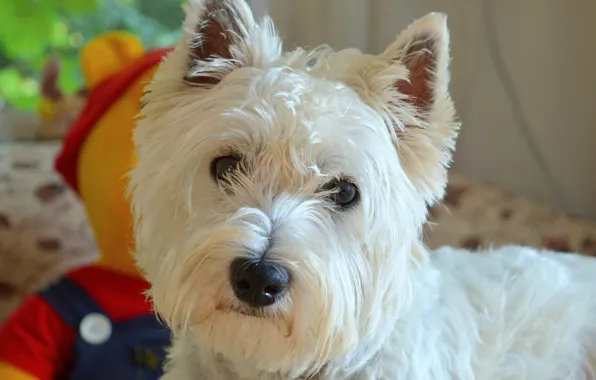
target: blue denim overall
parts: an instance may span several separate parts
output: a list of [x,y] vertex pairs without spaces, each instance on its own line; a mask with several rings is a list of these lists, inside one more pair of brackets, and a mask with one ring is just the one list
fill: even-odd
[[163,373],[162,367],[165,356],[165,350],[170,344],[170,332],[152,314],[118,322],[111,322],[104,311],[78,284],[67,278],[63,278],[43,291],[41,295],[54,309],[77,333],[73,349],[71,368],[66,376],[67,380],[158,380]]

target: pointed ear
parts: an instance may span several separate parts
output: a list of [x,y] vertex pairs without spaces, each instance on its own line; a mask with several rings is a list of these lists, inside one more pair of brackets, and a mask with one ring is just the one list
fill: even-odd
[[383,54],[386,58],[404,66],[408,77],[397,79],[394,84],[399,100],[398,108],[406,108],[409,112],[403,112],[414,117],[401,119],[403,125],[396,129],[398,151],[402,166],[414,184],[429,204],[442,197],[446,183],[447,168],[451,162],[451,153],[454,147],[459,125],[455,120],[455,111],[449,92],[449,36],[445,14],[432,13],[412,23]]
[[186,7],[187,16],[185,26],[188,42],[189,70],[184,78],[187,83],[194,85],[214,84],[220,81],[225,74],[234,68],[249,63],[248,48],[251,30],[256,25],[251,11],[244,0],[190,0]]
[[432,13],[414,22],[399,35],[396,41],[385,53],[389,59],[393,59],[404,65],[408,70],[408,80],[397,80],[396,85],[399,92],[408,96],[407,100],[426,116],[430,117],[439,97],[449,96],[448,92],[449,76],[449,35],[445,15],[437,13]]

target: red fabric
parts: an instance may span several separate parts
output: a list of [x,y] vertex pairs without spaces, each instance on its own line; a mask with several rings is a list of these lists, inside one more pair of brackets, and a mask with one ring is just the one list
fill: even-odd
[[34,295],[26,299],[17,310],[0,329],[0,361],[8,363],[20,369],[41,380],[53,380],[60,377],[62,369],[67,367],[71,355],[70,351],[76,334],[50,307],[39,295]]
[[95,124],[107,110],[126,90],[135,80],[147,70],[160,62],[163,57],[169,52],[170,48],[152,51],[117,75],[107,79],[89,92],[86,106],[70,128],[64,139],[62,149],[55,162],[56,170],[61,174],[65,181],[74,191],[78,192],[77,169],[78,155],[87,137],[92,130]]
[[[40,297],[36,294],[28,297],[0,328],[0,361],[6,362],[42,380],[53,380],[60,377],[69,365],[72,353],[72,346],[77,333]],[[146,281],[95,267],[86,267],[72,272],[66,275],[85,289],[88,293],[105,311],[114,322],[130,319],[152,313],[152,307],[143,294],[149,286]]]
[[151,313],[152,304],[142,293],[151,286],[143,279],[122,274],[106,269],[95,267],[84,267],[68,274],[68,277],[84,288],[87,292],[98,304],[102,306],[110,319],[116,322],[133,318]]

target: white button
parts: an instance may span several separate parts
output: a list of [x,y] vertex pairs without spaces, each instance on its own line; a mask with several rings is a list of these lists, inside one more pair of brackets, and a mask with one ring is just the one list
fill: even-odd
[[97,313],[91,313],[82,319],[79,330],[81,336],[87,343],[97,345],[104,343],[110,338],[112,331],[112,327],[109,319],[104,315]]

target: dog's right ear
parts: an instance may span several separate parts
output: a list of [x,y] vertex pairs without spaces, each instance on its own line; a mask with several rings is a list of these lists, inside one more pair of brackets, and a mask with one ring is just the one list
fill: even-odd
[[224,76],[236,67],[248,64],[250,59],[249,49],[251,32],[255,27],[255,22],[251,11],[244,0],[190,0],[185,7],[187,15],[184,27],[188,45],[189,69],[184,78],[186,82],[192,85],[210,85],[218,83]]

